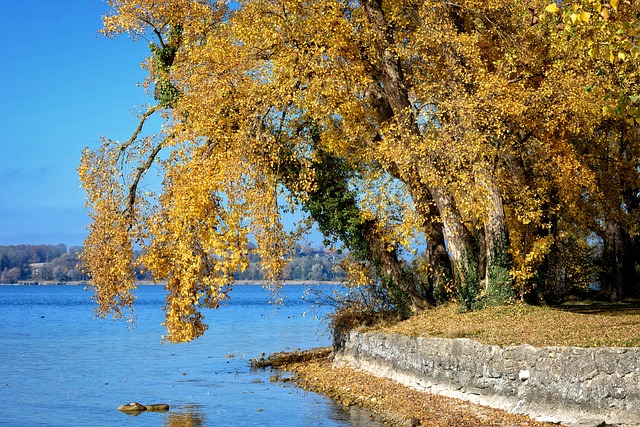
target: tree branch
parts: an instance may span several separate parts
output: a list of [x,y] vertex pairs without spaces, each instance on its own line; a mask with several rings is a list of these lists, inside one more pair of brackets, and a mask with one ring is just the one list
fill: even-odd
[[142,177],[149,169],[152,166],[155,159],[163,147],[164,140],[155,146],[153,150],[150,154],[145,163],[137,168],[135,177],[133,182],[129,189],[127,208],[126,207],[125,212],[132,212],[136,197],[137,188]]
[[118,157],[120,157],[125,150],[130,147],[137,138],[142,130],[145,123],[147,119],[157,111],[162,108],[160,104],[158,104],[149,108],[141,117],[137,127],[129,139],[123,144],[119,147],[120,153],[119,151]]
[[[142,21],[146,23],[150,27],[152,31],[156,36],[162,48],[165,48],[165,43],[162,34],[161,30],[158,29],[153,23],[151,19],[142,19]],[[166,24],[163,24],[163,27],[166,27]]]

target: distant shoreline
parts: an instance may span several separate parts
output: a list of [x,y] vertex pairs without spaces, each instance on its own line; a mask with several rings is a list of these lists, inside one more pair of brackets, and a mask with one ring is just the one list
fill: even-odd
[[[87,286],[90,284],[85,281],[70,281],[66,282],[52,281],[20,281],[17,283],[0,284],[0,286],[80,286],[78,285]],[[281,283],[285,286],[296,285],[305,285],[309,286],[316,285],[339,285],[343,283],[339,281],[326,281],[292,280],[286,280]],[[238,280],[232,285],[251,286],[266,286],[270,284],[266,281],[260,280]],[[140,281],[136,282],[136,286],[164,286],[166,282],[155,283],[152,281]]]
[[83,281],[68,281],[64,282],[56,281],[18,281],[18,283],[1,283],[0,286],[77,286],[82,285],[87,286],[89,282]]

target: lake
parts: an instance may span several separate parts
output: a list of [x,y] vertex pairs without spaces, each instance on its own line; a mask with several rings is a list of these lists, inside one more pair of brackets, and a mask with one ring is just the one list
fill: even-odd
[[[285,306],[268,305],[269,294],[256,285],[244,285],[233,288],[230,301],[219,309],[206,311],[209,329],[203,337],[185,345],[162,342],[164,314],[161,310],[166,294],[162,286],[140,286],[135,310],[137,320],[130,329],[126,322],[94,318],[90,292],[79,286],[0,286],[0,425],[15,426],[212,426],[346,426],[366,427],[382,425],[370,419],[369,414],[353,409],[346,411],[323,396],[303,391],[290,383],[270,382],[271,371],[250,369],[250,360],[265,353],[330,345],[330,338],[322,317],[327,311],[305,297],[305,286],[284,286]],[[116,407],[133,401],[147,404],[168,403],[172,409],[164,413],[145,412],[135,417],[119,412]]]

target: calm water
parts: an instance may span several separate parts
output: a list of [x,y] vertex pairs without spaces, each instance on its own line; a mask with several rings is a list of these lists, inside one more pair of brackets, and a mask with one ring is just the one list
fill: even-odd
[[[354,411],[346,412],[324,397],[303,391],[293,386],[269,382],[270,372],[250,369],[249,360],[254,357],[286,349],[307,348],[330,345],[324,324],[317,317],[324,314],[302,298],[304,286],[285,286],[286,306],[277,309],[267,304],[269,297],[260,286],[236,286],[227,305],[206,315],[210,328],[202,338],[187,344],[170,344],[161,342],[165,290],[159,286],[144,286],[139,289],[136,309],[137,321],[130,330],[124,322],[94,319],[90,293],[79,286],[0,286],[0,425],[15,426],[278,426],[379,426],[366,414]],[[117,406],[131,401],[144,403],[168,403],[172,409],[166,413],[143,413],[136,417],[117,412]]]

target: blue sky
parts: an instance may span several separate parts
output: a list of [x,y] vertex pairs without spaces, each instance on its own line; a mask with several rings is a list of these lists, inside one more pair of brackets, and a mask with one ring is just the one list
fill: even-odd
[[[79,186],[77,169],[83,147],[98,147],[102,135],[114,140],[126,140],[138,124],[134,111],[142,105],[153,101],[138,84],[146,77],[139,64],[149,52],[145,40],[134,42],[125,36],[111,40],[99,34],[102,15],[109,10],[103,0],[69,0],[62,2],[47,0],[4,1],[0,15],[0,38],[3,48],[0,70],[0,245],[64,243],[69,246],[82,245],[89,219],[84,204],[84,192]],[[322,239],[316,230],[309,238],[314,245],[319,245]]]
[[142,88],[135,85],[144,79],[144,72],[139,65],[147,52],[146,41],[132,42],[126,36],[111,40],[97,33],[101,26],[101,17],[108,9],[102,0],[70,0],[62,2],[47,0],[4,1],[0,18],[0,38],[3,48],[0,70],[0,245],[23,244],[55,244],[80,245],[85,237],[88,218],[84,205],[84,194],[79,186],[77,168],[82,148],[98,146],[101,134],[113,139],[125,139],[135,127],[136,119],[132,112],[134,108],[150,101]]

